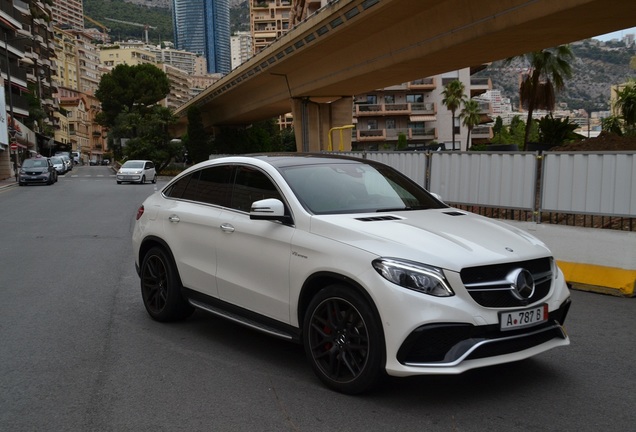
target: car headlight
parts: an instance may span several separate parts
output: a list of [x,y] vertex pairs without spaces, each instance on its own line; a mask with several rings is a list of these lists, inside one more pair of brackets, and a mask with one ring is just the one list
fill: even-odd
[[372,265],[377,272],[383,277],[389,281],[405,288],[426,294],[438,297],[444,297],[453,296],[454,294],[441,269],[415,262],[390,258],[380,258],[373,261]]

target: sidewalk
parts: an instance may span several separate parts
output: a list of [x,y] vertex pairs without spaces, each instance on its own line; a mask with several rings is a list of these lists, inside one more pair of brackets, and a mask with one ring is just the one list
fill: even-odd
[[11,177],[13,178],[3,179],[5,180],[0,180],[0,190],[11,187],[16,186],[18,186],[18,184],[15,179],[15,178]]

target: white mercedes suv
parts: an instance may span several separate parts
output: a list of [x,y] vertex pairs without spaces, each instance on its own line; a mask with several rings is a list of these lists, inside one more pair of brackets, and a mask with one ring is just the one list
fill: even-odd
[[169,321],[187,318],[195,309],[207,311],[272,335],[302,343],[315,374],[331,389],[352,394],[370,389],[383,375],[456,374],[473,368],[518,361],[570,342],[563,326],[570,304],[569,291],[550,251],[536,238],[500,222],[449,207],[396,170],[385,165],[361,159],[338,156],[302,154],[266,155],[214,159],[192,166],[145,200],[138,211],[132,239],[136,267],[141,281],[141,295],[148,314],[157,321]]

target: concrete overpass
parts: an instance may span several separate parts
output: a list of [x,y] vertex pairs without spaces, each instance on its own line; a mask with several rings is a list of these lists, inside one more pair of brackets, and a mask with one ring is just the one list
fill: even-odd
[[293,111],[298,150],[315,151],[325,149],[330,128],[352,123],[352,95],[441,73],[505,58],[626,28],[636,26],[636,0],[335,0],[302,22],[292,30],[176,111],[179,121],[174,135],[184,134],[187,124],[187,109],[194,104],[201,108],[205,127],[209,129],[219,126],[245,125]]

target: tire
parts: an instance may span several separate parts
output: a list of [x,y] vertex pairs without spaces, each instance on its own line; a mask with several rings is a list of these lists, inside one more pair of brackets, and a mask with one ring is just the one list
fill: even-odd
[[145,184],[146,182],[146,180],[145,175],[143,175],[140,181],[140,184]]
[[303,321],[303,342],[306,354],[316,375],[328,387],[341,393],[356,394],[370,390],[385,374],[385,345],[381,322],[375,311],[362,296],[348,287],[340,285],[332,285],[323,289],[311,300]]
[[143,259],[140,271],[141,291],[143,303],[149,315],[154,319],[161,322],[175,321],[185,319],[193,313],[194,309],[181,294],[181,282],[173,260],[165,250],[159,247],[153,247],[146,254]]
[[153,177],[152,182],[154,184],[156,184],[157,178],[156,173]]
[[117,181],[117,184],[122,184],[122,182],[121,181]]

